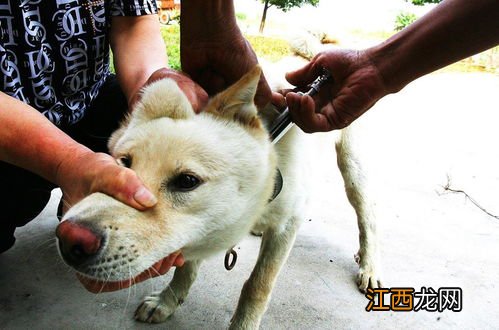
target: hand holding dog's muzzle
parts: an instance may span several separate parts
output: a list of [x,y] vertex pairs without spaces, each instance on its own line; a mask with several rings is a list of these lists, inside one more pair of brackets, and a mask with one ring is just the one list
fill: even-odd
[[64,202],[63,213],[69,208],[85,197],[96,192],[102,192],[138,210],[144,210],[154,206],[157,202],[156,198],[144,185],[134,171],[125,167],[118,165],[115,159],[109,155],[102,153],[95,153],[89,150],[87,152],[77,155],[70,159],[66,159],[58,168],[57,177],[57,183],[60,187],[63,193],[63,200]]
[[152,266],[133,278],[121,281],[106,281],[95,280],[81,275],[77,272],[77,278],[89,292],[97,294],[98,293],[117,291],[123,289],[128,288],[134,285],[149,279],[166,274],[172,267],[182,267],[184,263],[184,259],[181,251],[176,251],[156,263]]

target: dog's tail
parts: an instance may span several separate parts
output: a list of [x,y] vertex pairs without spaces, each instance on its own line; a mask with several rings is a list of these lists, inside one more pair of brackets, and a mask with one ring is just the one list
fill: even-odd
[[329,47],[331,47],[330,44],[337,44],[338,40],[332,37],[328,34],[324,32],[320,31],[301,31],[303,32],[296,33],[293,37],[288,39],[290,49],[293,54],[304,58],[308,60],[312,59],[315,55]]

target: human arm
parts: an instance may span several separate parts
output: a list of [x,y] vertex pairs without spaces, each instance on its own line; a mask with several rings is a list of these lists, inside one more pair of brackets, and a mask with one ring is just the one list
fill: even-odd
[[200,111],[206,103],[208,98],[206,92],[186,75],[168,68],[168,63],[165,44],[161,36],[159,22],[157,15],[145,15],[141,16],[121,16],[112,18],[110,37],[111,46],[113,51],[115,68],[120,85],[127,99],[131,109],[140,96],[139,90],[148,84],[159,79],[170,78],[176,81],[179,86],[186,95],[196,112]]
[[110,42],[113,53],[114,62],[116,74],[121,87],[130,104],[132,99],[139,91],[149,78],[156,70],[168,67],[168,63],[165,45],[160,33],[159,21],[157,15],[144,15],[140,16],[118,16],[112,17],[110,33]]
[[[258,63],[255,53],[248,42],[243,36],[237,24],[234,11],[234,5],[232,0],[213,0],[209,1],[201,0],[184,0],[182,4],[181,17],[181,58],[182,70],[187,73],[211,95],[219,92],[235,82]],[[255,100],[256,104],[261,107],[271,101],[272,93],[263,75],[260,80]]]
[[294,121],[306,132],[329,131],[347,126],[371,107],[381,98],[388,94],[398,92],[410,82],[426,74],[466,57],[499,44],[499,3],[494,0],[445,0],[426,15],[379,45],[361,51],[329,51],[318,54],[311,62],[301,69],[287,74],[288,81],[297,86],[306,85],[319,75],[323,67],[330,70],[335,80],[333,84],[322,90],[314,99],[294,93],[287,93],[286,99]]
[[66,201],[71,205],[93,192],[99,191],[108,194],[125,203],[140,210],[143,210],[156,204],[155,197],[147,190],[133,171],[117,165],[116,161],[109,155],[94,152],[73,140],[49,121],[40,113],[28,105],[12,97],[0,92],[0,127],[0,160],[26,169],[60,186],[64,193]]

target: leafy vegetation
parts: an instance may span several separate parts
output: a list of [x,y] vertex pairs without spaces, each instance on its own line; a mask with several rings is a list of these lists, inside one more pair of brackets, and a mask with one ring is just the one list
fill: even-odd
[[300,7],[305,4],[309,4],[315,6],[319,3],[319,0],[261,0],[264,4],[264,8],[260,25],[260,29],[259,30],[261,34],[264,28],[268,9],[273,6],[285,12],[295,7]]
[[235,15],[238,20],[245,20],[247,19],[247,15],[244,13],[236,13]]
[[403,29],[412,23],[418,18],[415,14],[408,12],[401,12],[396,16],[395,23],[395,31],[399,31]]
[[407,2],[411,2],[413,5],[422,6],[426,4],[436,4],[441,2],[443,0],[406,0]]
[[319,2],[319,0],[261,0],[263,4],[264,2],[269,7],[270,7],[274,6],[284,11],[287,11],[295,7],[300,7],[305,4],[310,4],[314,6],[316,6]]
[[180,61],[180,27],[177,23],[173,25],[161,26],[161,33],[166,45],[166,53],[167,51],[169,65],[172,69],[179,70],[181,66]]
[[[395,22],[395,31],[399,31],[406,27],[412,23],[418,18],[415,14],[408,12],[402,12],[397,15]],[[404,1],[409,2],[417,6],[423,6],[427,4],[437,4],[441,2],[443,0],[406,0]]]

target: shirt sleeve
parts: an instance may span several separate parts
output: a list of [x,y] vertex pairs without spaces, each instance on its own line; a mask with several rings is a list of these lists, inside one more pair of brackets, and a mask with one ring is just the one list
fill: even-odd
[[144,15],[155,14],[158,12],[156,0],[111,0],[111,16],[139,16]]

